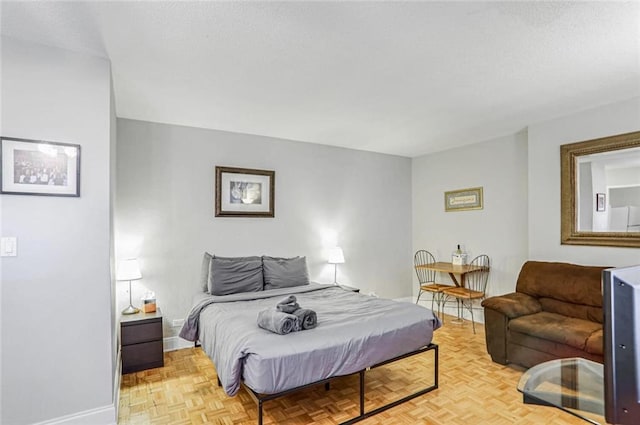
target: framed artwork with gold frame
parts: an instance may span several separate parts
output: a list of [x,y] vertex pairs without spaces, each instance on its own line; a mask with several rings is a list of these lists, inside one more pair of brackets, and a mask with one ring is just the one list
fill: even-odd
[[448,212],[483,209],[483,187],[474,187],[476,188],[471,188],[449,191],[445,192],[444,196],[445,206],[445,211]]

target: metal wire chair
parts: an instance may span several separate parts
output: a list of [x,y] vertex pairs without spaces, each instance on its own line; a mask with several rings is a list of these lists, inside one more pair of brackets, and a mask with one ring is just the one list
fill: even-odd
[[472,267],[477,267],[477,269],[466,274],[464,287],[450,287],[442,290],[442,304],[446,303],[450,297],[455,297],[458,304],[459,312],[461,308],[466,308],[471,313],[472,325],[474,334],[476,333],[475,328],[475,323],[473,313],[473,304],[474,300],[484,300],[486,295],[486,289],[490,268],[490,258],[486,255],[479,255],[472,260],[469,265]]
[[433,310],[434,301],[438,310],[438,314],[441,315],[441,311],[443,298],[443,289],[450,288],[453,286],[437,283],[435,281],[436,275],[436,271],[423,267],[435,263],[435,258],[431,253],[425,250],[418,250],[414,256],[414,267],[418,278],[419,286],[419,293],[416,302],[417,305],[423,292],[427,292],[431,293],[431,309]]

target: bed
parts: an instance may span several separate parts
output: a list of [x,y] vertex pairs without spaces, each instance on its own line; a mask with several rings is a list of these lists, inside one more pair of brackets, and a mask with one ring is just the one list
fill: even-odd
[[[199,342],[216,367],[218,382],[229,396],[233,396],[244,386],[258,405],[258,423],[262,424],[263,402],[312,385],[329,382],[332,378],[353,374],[360,374],[360,415],[344,423],[353,423],[437,388],[437,345],[432,343],[433,332],[442,324],[432,311],[414,304],[398,302],[364,295],[335,286],[306,282],[302,285],[282,287],[257,291],[227,293],[215,296],[205,291],[195,297],[193,307],[181,332],[183,338]],[[426,351],[434,351],[434,384],[409,396],[369,412],[364,412],[364,374],[367,369]],[[295,295],[300,306],[317,312],[317,326],[312,329],[281,335],[257,327],[256,319],[259,311],[272,308],[287,295]]]

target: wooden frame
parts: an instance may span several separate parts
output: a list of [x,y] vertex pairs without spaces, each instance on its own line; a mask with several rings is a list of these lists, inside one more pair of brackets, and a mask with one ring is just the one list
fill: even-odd
[[80,197],[80,145],[7,137],[0,137],[0,194]]
[[216,190],[215,201],[215,217],[274,217],[275,171],[215,166],[216,177],[215,186]]
[[577,214],[578,210],[576,204],[577,178],[577,161],[579,156],[636,148],[640,148],[640,132],[634,132],[569,144],[560,146],[561,172],[561,244],[576,245],[610,246],[625,247],[640,247],[640,232],[606,232],[578,231],[577,226]]
[[446,212],[472,210],[483,209],[483,187],[476,187],[474,188],[470,188],[451,191],[447,191],[444,195],[445,209]]

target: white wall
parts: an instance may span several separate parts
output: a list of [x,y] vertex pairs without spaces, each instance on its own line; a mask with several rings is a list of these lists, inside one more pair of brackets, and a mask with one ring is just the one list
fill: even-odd
[[[461,244],[472,258],[481,254],[488,254],[491,260],[491,271],[487,291],[490,296],[512,292],[521,266],[527,258],[527,143],[526,132],[459,148],[414,158],[412,163],[413,175],[413,251],[425,249],[433,253],[437,261],[451,261],[451,255],[457,244]],[[444,212],[444,191],[483,186],[484,208],[479,210]],[[418,292],[418,282],[414,275],[414,297]],[[449,275],[440,276],[443,283],[450,283]]]
[[[461,243],[473,255],[486,252],[492,259],[492,268],[488,290],[490,296],[514,291],[520,265],[526,260],[573,262],[577,264],[621,266],[640,263],[640,249],[560,245],[560,145],[640,130],[640,97],[629,100],[584,111],[573,115],[530,125],[527,132],[465,147],[418,157],[413,159],[413,250],[424,249],[432,251],[438,260],[447,260],[456,244]],[[485,200],[484,210],[444,213],[444,191],[483,185]],[[414,297],[417,296],[417,280],[414,276]],[[595,199],[589,198],[590,210]],[[440,276],[445,281],[449,276]]]
[[[116,217],[117,257],[122,258],[133,255],[140,259],[143,279],[134,283],[133,295],[137,300],[145,289],[154,291],[165,316],[165,334],[171,334],[177,331],[166,329],[173,319],[186,317],[192,297],[199,289],[199,277],[202,255],[205,250],[221,256],[266,255],[283,256],[306,255],[312,281],[333,282],[333,266],[326,264],[326,250],[333,242],[343,247],[346,263],[339,266],[338,282],[359,286],[363,292],[375,291],[381,296],[392,298],[410,296],[411,289],[411,160],[406,158],[250,135],[118,119],[118,184]],[[214,218],[215,165],[275,170],[275,218]],[[119,288],[119,309],[126,298],[126,283]]]
[[2,400],[0,422],[13,425],[27,424],[88,411],[87,424],[115,423],[112,395],[112,357],[109,252],[109,224],[110,70],[108,61],[76,54],[71,52],[2,38],[2,99],[1,132],[4,136],[81,144],[81,198],[2,195],[1,234],[18,238],[18,256],[1,258],[1,276]]
[[612,207],[622,207],[630,205],[640,206],[640,185],[637,186],[627,187],[609,188],[609,194],[608,205]]
[[[596,194],[600,193],[607,194],[607,185],[604,164],[593,161],[592,166],[591,174],[592,180],[592,188],[591,195],[589,198],[591,202],[589,210],[592,215],[592,230],[597,232],[600,231],[607,231],[608,223],[608,214],[609,210],[605,206],[605,211],[597,211],[597,205]],[[578,230],[588,230],[588,229],[579,227]]]
[[110,84],[110,106],[109,129],[110,133],[109,148],[109,183],[110,187],[109,200],[109,250],[110,262],[109,266],[110,270],[110,287],[111,337],[112,375],[114,378],[112,390],[114,395],[113,398],[116,411],[118,411],[118,401],[120,377],[120,370],[117,369],[118,363],[119,337],[119,323],[117,313],[115,307],[116,302],[115,259],[115,214],[117,162],[116,161],[117,154],[116,150],[117,144],[117,121],[115,107],[115,99],[112,81]]
[[530,125],[528,129],[529,139],[528,169],[529,175],[528,205],[529,213],[529,257],[534,260],[553,261],[563,261],[589,265],[622,266],[640,263],[640,250],[636,248],[624,248],[564,245],[560,245],[560,145],[640,130],[640,98],[635,98],[630,100],[587,110],[576,114],[540,123]]

